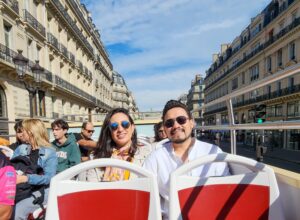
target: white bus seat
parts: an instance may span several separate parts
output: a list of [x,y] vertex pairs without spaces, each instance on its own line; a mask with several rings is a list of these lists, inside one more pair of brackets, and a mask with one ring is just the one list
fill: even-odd
[[[171,174],[170,183],[170,204],[169,211],[170,220],[187,219],[191,220],[198,219],[204,219],[208,220],[213,219],[283,219],[282,212],[279,201],[279,191],[273,170],[265,165],[254,160],[235,155],[222,153],[223,154],[214,154],[202,157],[192,161],[180,167]],[[241,174],[222,177],[212,177],[204,178],[188,176],[183,174],[197,167],[212,162],[224,162],[242,165],[252,171]]]
[[1,149],[3,153],[10,159],[12,158],[14,151],[10,148],[6,146],[0,145],[0,151]]
[[[161,213],[160,208],[158,187],[154,175],[143,168],[134,164],[120,160],[114,159],[96,159],[79,164],[64,171],[52,178],[50,186],[46,216],[46,220],[57,220],[106,219],[115,220],[126,219],[130,220],[157,219],[161,219]],[[135,173],[139,178],[132,179],[124,181],[110,182],[83,182],[70,179],[84,171],[98,167],[105,167],[107,166],[118,167]]]

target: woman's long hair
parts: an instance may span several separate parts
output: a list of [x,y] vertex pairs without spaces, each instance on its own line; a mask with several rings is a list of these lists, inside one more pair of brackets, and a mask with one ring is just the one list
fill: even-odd
[[29,144],[33,145],[37,147],[46,146],[51,146],[49,142],[49,138],[47,130],[45,127],[44,123],[39,119],[24,119],[22,123],[23,128],[28,134],[30,138],[32,143]]
[[[116,147],[116,143],[114,142],[112,138],[111,133],[109,126],[110,124],[110,120],[113,115],[117,113],[121,113],[125,114],[128,118],[131,125],[134,125],[134,122],[129,113],[126,109],[122,108],[116,108],[112,110],[106,115],[106,116],[102,126],[100,135],[98,140],[97,145],[95,152],[95,158],[110,158],[112,154],[114,146],[115,147]],[[133,158],[137,149],[137,135],[136,128],[135,128],[132,134],[131,141],[132,142],[129,151],[129,156]]]

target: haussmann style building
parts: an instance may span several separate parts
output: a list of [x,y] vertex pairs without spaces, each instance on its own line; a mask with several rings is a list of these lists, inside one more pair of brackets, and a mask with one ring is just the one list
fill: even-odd
[[85,7],[79,0],[48,0],[44,1],[22,0],[0,0],[0,111],[0,135],[13,134],[13,122],[30,116],[40,118],[44,121],[49,121],[61,117],[67,120],[76,121],[90,120],[97,121],[96,113],[105,113],[115,106],[113,98],[113,66],[101,40],[99,32],[93,22],[90,14]]
[[[251,20],[250,24],[231,43],[222,45],[219,53],[214,55],[213,63],[206,73],[205,82],[205,103],[208,103],[227,94],[270,76],[298,64],[300,60],[300,0],[273,0],[266,6],[264,10]],[[257,122],[254,116],[258,110],[266,113],[262,115],[260,123],[265,123],[271,121],[299,120],[300,114],[300,74],[294,75],[267,85],[240,96],[233,100],[234,113],[235,123],[252,123]],[[269,146],[299,151],[300,149],[300,130],[280,130],[272,131],[264,131],[265,140]],[[206,125],[221,125],[228,124],[228,116],[226,103],[221,103],[205,109],[204,119]],[[255,141],[255,131],[246,130],[237,132],[237,140],[243,142],[248,145],[253,146]]]

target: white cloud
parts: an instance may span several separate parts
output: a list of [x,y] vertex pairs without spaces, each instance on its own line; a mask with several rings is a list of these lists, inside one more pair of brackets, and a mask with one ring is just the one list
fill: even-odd
[[271,0],[213,0],[207,1],[199,0],[103,0],[82,0],[82,3],[87,3],[87,7],[92,13],[93,21],[101,31],[101,38],[106,46],[122,43],[138,52],[132,53],[121,51],[109,55],[116,71],[123,75],[130,89],[134,94],[140,110],[148,110],[152,108],[162,108],[165,102],[171,98],[175,99],[181,94],[188,91],[191,81],[196,73],[205,74],[205,70],[210,67],[212,54],[219,51],[221,43],[231,42],[250,22],[251,17],[257,15]]

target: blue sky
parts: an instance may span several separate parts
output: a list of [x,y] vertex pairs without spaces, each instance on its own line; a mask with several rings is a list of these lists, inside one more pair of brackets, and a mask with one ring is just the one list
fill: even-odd
[[105,46],[115,70],[123,76],[129,88],[133,93],[140,111],[161,110],[168,99],[176,99],[183,93],[187,93],[195,74],[200,74],[204,76],[212,61],[212,53],[219,53],[221,43],[229,43],[249,25],[251,19],[263,10],[270,0],[154,0],[80,0],[91,13],[93,21],[100,31],[101,39]]

